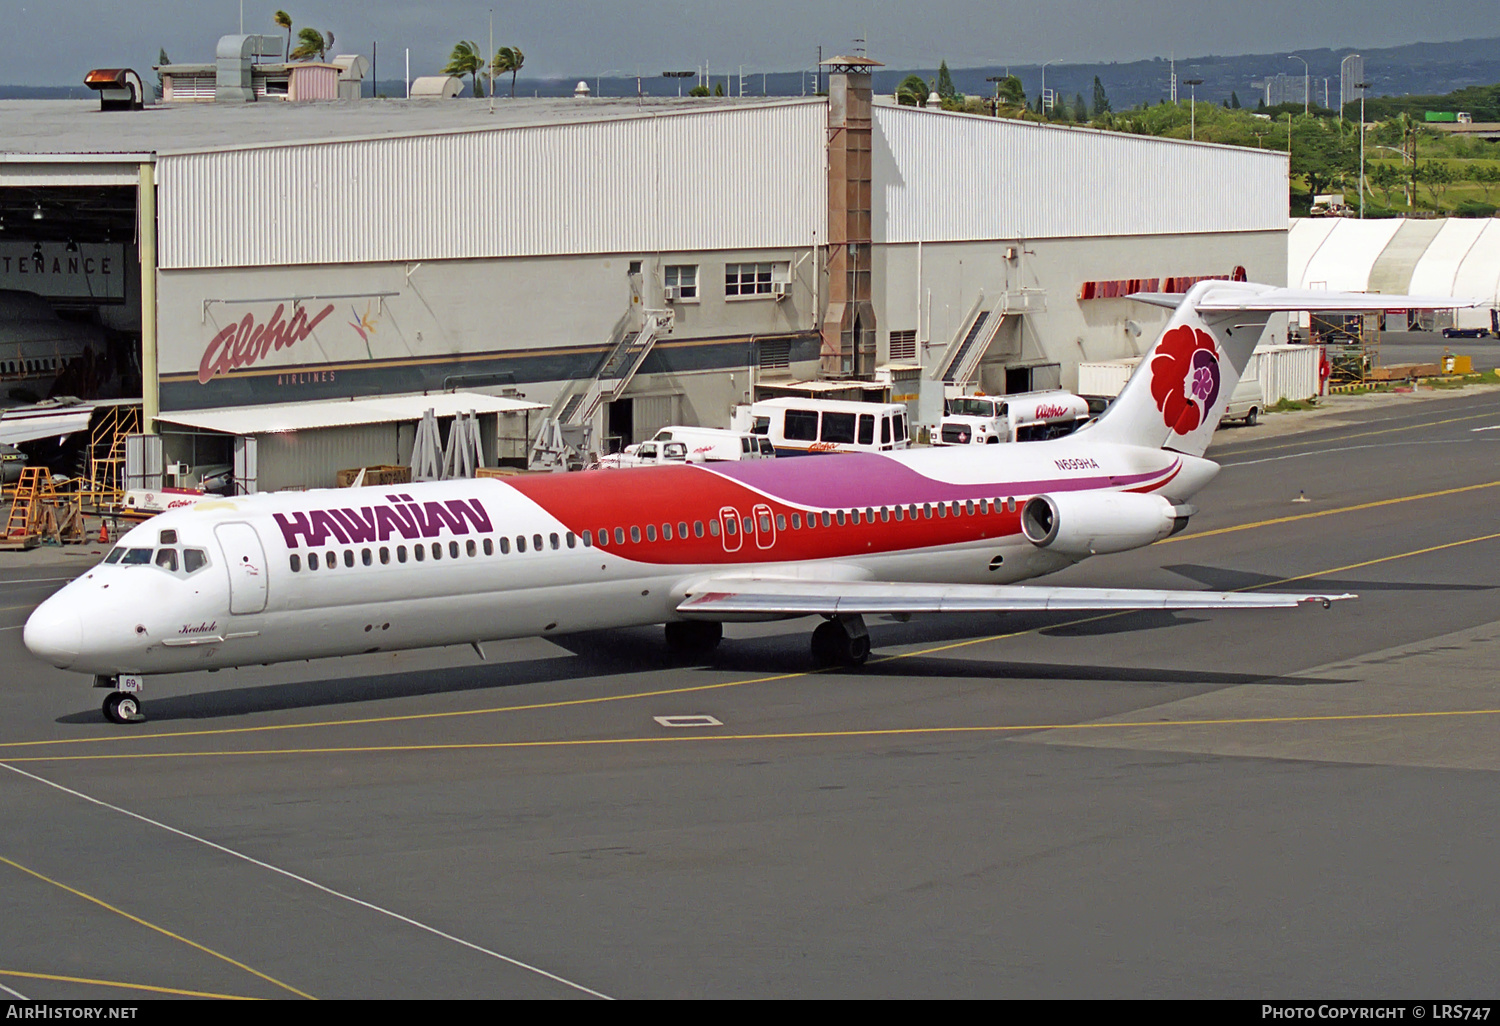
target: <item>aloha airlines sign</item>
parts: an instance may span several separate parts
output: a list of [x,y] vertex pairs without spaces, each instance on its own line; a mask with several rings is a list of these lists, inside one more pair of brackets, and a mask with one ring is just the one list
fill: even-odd
[[283,320],[286,304],[278,304],[269,319],[258,323],[250,312],[237,322],[227,325],[215,335],[202,353],[197,380],[203,384],[234,369],[250,367],[263,360],[271,353],[294,345],[306,339],[334,309],[331,303],[311,317],[302,306],[297,306],[289,319]]

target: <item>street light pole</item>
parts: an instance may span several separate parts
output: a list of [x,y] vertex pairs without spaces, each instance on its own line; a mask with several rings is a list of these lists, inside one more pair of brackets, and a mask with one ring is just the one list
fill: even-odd
[[1310,74],[1307,61],[1299,56],[1294,55],[1290,55],[1288,59],[1294,59],[1300,61],[1304,64],[1304,114],[1309,114],[1310,86]]
[[1197,84],[1202,84],[1203,80],[1199,78],[1189,78],[1181,81],[1190,86],[1190,140],[1195,141],[1195,120],[1196,110],[1195,89]]
[[1360,102],[1361,106],[1360,119],[1360,203],[1359,218],[1363,220],[1364,214],[1365,192],[1365,92],[1370,83],[1366,82],[1361,82],[1356,85],[1360,92]]
[[1047,100],[1047,92],[1045,84],[1045,68],[1052,63],[1056,63],[1059,59],[1053,59],[1044,63],[1041,68],[1041,106],[1043,112],[1050,110]]
[[1340,87],[1341,101],[1339,115],[1340,124],[1342,125],[1343,117],[1343,110],[1344,106],[1347,101],[1344,95],[1344,85],[1345,79],[1344,66],[1348,60],[1359,57],[1359,54],[1350,54],[1341,60],[1340,67],[1340,77],[1341,89]]

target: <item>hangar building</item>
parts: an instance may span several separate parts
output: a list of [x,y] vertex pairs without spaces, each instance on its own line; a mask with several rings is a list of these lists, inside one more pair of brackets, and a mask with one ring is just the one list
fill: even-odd
[[[148,422],[209,424],[225,408],[428,392],[469,391],[536,401],[528,431],[545,421],[591,428],[595,448],[642,439],[669,422],[726,426],[731,408],[768,380],[913,377],[996,393],[1075,384],[1077,363],[1140,355],[1164,313],[1118,298],[1135,289],[1179,288],[1204,275],[1286,283],[1287,165],[1285,154],[903,107],[870,96],[870,61],[835,58],[828,98],[495,100],[186,103],[107,111],[90,102],[0,101],[0,288],[36,291],[140,340],[142,390]],[[69,272],[70,248],[109,255],[109,274]],[[305,484],[326,484],[332,469],[308,465]]]

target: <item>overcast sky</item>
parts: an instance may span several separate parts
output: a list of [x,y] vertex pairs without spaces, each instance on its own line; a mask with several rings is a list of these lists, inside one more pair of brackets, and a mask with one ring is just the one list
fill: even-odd
[[[1010,0],[923,0],[913,3],[877,3],[870,0],[636,0],[628,3],[551,0],[523,5],[464,0],[419,4],[394,0],[282,0],[298,28],[307,25],[336,34],[335,51],[370,54],[372,41],[379,42],[379,77],[400,79],[404,49],[410,47],[413,75],[438,72],[455,40],[471,38],[487,49],[490,10],[494,12],[495,45],[518,45],[526,54],[523,76],[659,75],[665,69],[691,69],[707,59],[713,71],[784,71],[810,66],[821,43],[827,54],[850,51],[854,38],[867,34],[870,57],[898,67],[934,66],[942,58],[954,67],[1060,61],[1126,61],[1157,56],[1189,57],[1347,46],[1362,48],[1500,36],[1500,4],[1490,0],[1247,0],[1055,0],[1048,4]],[[177,62],[212,62],[218,36],[239,31],[240,0],[111,0],[4,0],[11,14],[0,37],[0,84],[77,85],[90,67],[129,65],[147,74],[162,47]],[[273,5],[244,0],[244,31],[276,33]]]

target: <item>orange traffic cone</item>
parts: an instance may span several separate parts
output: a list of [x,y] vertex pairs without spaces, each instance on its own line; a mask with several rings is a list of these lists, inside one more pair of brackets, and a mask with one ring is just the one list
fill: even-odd
[[100,529],[98,539],[98,544],[108,544],[110,540],[107,521],[101,520]]

